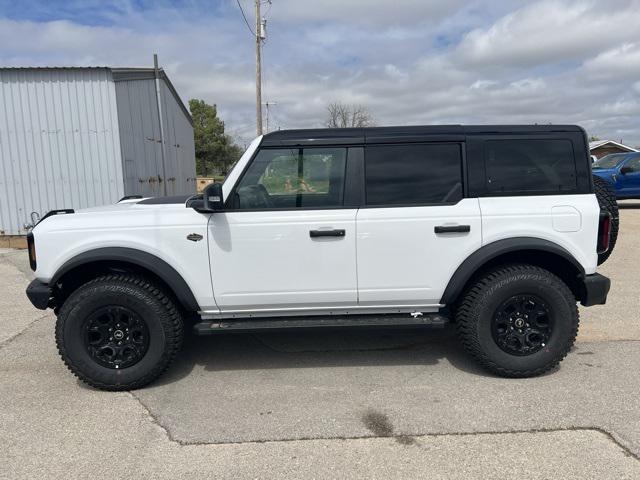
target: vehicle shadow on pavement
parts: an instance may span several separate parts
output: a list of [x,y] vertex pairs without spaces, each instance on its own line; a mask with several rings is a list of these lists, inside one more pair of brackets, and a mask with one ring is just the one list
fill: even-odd
[[453,326],[442,329],[403,329],[357,330],[220,334],[205,337],[187,336],[182,352],[173,367],[153,385],[161,385],[173,383],[189,375],[196,365],[204,366],[205,371],[214,372],[250,370],[343,367],[435,365],[445,360],[458,369],[474,375],[493,376],[477,366],[472,358],[468,356],[459,343]]

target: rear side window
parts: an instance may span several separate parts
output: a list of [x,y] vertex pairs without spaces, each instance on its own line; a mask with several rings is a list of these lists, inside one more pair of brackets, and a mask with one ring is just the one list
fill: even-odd
[[570,140],[550,139],[514,140],[493,140],[485,142],[485,158],[487,189],[489,193],[520,193],[524,192],[537,193],[566,193],[577,189],[577,180],[573,148]]
[[365,159],[365,170],[366,204],[375,206],[394,205],[410,205],[454,203],[460,200],[463,194],[462,183],[462,165],[461,148],[459,144],[413,144],[415,145],[370,146],[366,148]]

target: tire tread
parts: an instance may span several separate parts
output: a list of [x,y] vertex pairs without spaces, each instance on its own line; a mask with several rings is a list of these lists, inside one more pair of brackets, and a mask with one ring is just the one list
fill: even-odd
[[610,243],[608,251],[598,255],[598,265],[603,264],[611,255],[616,244],[619,230],[619,212],[616,195],[612,187],[604,180],[594,174],[594,189],[600,207],[608,210],[611,214],[612,218]]
[[[155,285],[143,277],[129,274],[107,274],[95,278],[80,287],[70,296],[62,307],[56,323],[55,333],[57,349],[65,364],[72,373],[83,382],[97,389],[113,391],[133,390],[147,385],[164,373],[173,362],[181,348],[184,334],[182,317],[174,302],[168,295]],[[135,286],[160,303],[167,311],[167,318],[163,319],[165,334],[169,333],[167,347],[163,353],[161,361],[146,374],[136,381],[122,384],[111,384],[97,381],[83,373],[74,363],[66,351],[63,335],[66,316],[66,312],[73,308],[78,302],[82,293],[98,284],[117,283]]]
[[[579,313],[574,296],[562,280],[552,273],[540,267],[526,264],[514,264],[497,268],[480,279],[467,290],[456,310],[456,323],[459,336],[466,351],[484,368],[502,377],[518,378],[538,376],[554,368],[564,359],[571,349],[577,336],[579,325]],[[482,303],[482,298],[487,292],[500,278],[515,274],[525,274],[542,275],[548,277],[548,281],[562,294],[573,309],[571,335],[551,361],[541,367],[533,369],[521,370],[506,368],[497,364],[488,358],[480,344],[476,331],[480,304]]]

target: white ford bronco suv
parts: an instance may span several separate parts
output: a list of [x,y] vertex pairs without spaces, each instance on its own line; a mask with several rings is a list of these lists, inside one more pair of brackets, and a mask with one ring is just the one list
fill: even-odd
[[186,326],[201,335],[242,330],[355,327],[432,326],[455,322],[464,347],[485,369],[508,378],[534,376],[554,368],[572,348],[579,326],[578,302],[585,306],[604,304],[611,283],[595,269],[610,254],[619,224],[613,192],[593,178],[585,131],[576,126],[430,126],[278,131],[256,138],[223,183],[210,185],[201,196],[154,198],[127,198],[107,207],[49,212],[28,236],[30,262],[36,276],[26,293],[36,308],[52,308],[57,316],[56,339],[60,354],[70,370],[89,385],[111,391],[143,387],[165,371],[180,349]]

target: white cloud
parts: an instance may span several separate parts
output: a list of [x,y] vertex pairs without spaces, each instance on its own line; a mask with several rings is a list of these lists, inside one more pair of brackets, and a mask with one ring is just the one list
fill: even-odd
[[[396,0],[391,3],[387,0],[332,0],[312,1],[290,0],[274,0],[272,11],[285,21],[294,22],[335,22],[356,25],[382,26],[386,28],[390,26],[424,24],[433,24],[454,13],[467,2],[463,0]],[[243,1],[245,5],[249,8],[249,2]]]
[[[338,100],[368,105],[379,124],[472,123],[580,123],[599,137],[623,138],[633,144],[640,144],[640,80],[640,1],[508,1],[475,0],[455,2],[410,0],[393,2],[375,0],[304,2],[297,0],[274,0],[270,13],[269,39],[264,48],[264,99],[278,103],[270,112],[270,125],[285,128],[315,127],[324,124],[326,104]],[[66,17],[48,7],[38,14],[39,20],[0,18],[0,64],[5,65],[75,65],[150,66],[155,51],[184,100],[195,97],[217,104],[229,130],[246,143],[255,132],[253,42],[234,1],[226,0],[211,14],[210,6],[193,1],[178,9],[166,5],[145,11],[125,0],[117,0],[107,12],[95,13],[98,25],[83,22],[82,3],[72,4],[75,13]],[[90,9],[100,9],[103,4],[95,1]]]
[[601,53],[595,57],[586,61],[584,67],[586,72],[600,76],[626,76],[638,78],[640,75],[640,42],[635,43],[625,43],[619,46]]
[[639,34],[635,26],[640,25],[640,4],[637,0],[623,1],[575,1],[547,0],[530,4],[526,7],[507,14],[488,28],[478,28],[468,33],[459,46],[458,53],[464,60],[476,65],[480,64],[506,66],[513,65],[531,67],[538,64],[560,62],[578,59],[620,42],[638,38]]
[[473,90],[486,90],[491,88],[497,85],[497,82],[496,82],[492,80],[477,80],[469,87]]

